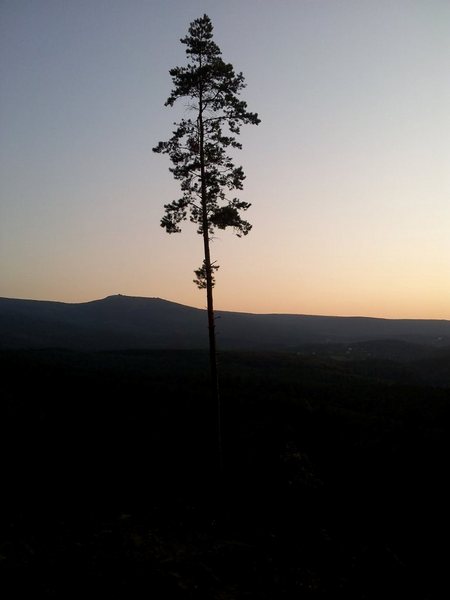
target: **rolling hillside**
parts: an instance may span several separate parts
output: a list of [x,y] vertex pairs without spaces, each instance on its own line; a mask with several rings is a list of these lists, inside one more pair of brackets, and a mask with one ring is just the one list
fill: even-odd
[[[97,350],[145,348],[155,349],[162,348],[198,349],[207,347],[207,323],[205,311],[157,298],[130,297],[118,295],[86,303],[72,304],[56,302],[0,298],[0,348],[59,348]],[[218,346],[222,349],[269,350],[297,351],[308,344],[348,344],[365,341],[386,340],[426,345],[436,348],[450,346],[450,321],[438,320],[398,320],[356,317],[342,317],[272,314],[263,315],[222,311],[216,311]]]

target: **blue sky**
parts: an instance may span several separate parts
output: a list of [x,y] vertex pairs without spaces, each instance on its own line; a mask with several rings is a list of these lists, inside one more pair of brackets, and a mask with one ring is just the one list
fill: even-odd
[[163,106],[171,88],[169,68],[185,63],[184,48],[179,42],[192,20],[206,12],[211,18],[223,57],[244,73],[248,87],[243,94],[251,110],[260,113],[262,124],[242,131],[243,151],[237,156],[247,176],[242,198],[253,204],[247,216],[255,228],[245,240],[222,231],[212,246],[220,266],[215,301],[219,309],[271,312],[450,318],[450,38],[450,3],[445,0],[417,1],[378,0],[214,1],[2,1],[0,8],[0,296],[82,301],[117,293],[161,297],[196,306],[204,306],[204,298],[192,283],[193,271],[201,262],[202,242],[189,225],[178,236],[168,236],[159,226],[164,204],[179,196],[177,185],[171,178],[167,158],[150,152],[155,143],[170,136],[172,122],[184,114],[183,102],[172,110]]

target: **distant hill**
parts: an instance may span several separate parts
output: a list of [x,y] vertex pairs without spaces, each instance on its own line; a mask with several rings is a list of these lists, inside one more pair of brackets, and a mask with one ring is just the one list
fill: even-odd
[[[62,348],[84,350],[157,349],[161,348],[186,349],[198,349],[208,347],[206,311],[157,298],[132,297],[117,295],[85,303],[73,304],[57,302],[0,298],[0,348]],[[435,348],[450,346],[450,320],[403,320],[357,317],[340,317],[276,314],[258,314],[217,311],[217,332],[219,349],[300,351],[306,346],[361,343],[371,341],[375,354],[380,353],[380,341],[388,341],[395,351],[404,350],[411,359],[415,355],[419,344]],[[363,351],[370,355],[372,347],[366,345]],[[425,358],[421,350],[416,357]]]

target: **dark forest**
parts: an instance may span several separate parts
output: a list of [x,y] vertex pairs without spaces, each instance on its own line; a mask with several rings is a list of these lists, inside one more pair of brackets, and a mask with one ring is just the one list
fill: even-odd
[[441,359],[427,359],[429,379],[419,378],[410,363],[383,358],[348,357],[346,346],[295,352],[223,352],[219,354],[223,411],[224,470],[218,472],[214,435],[215,416],[208,391],[208,351],[150,351],[82,352],[50,349],[2,351],[2,483],[4,504],[1,514],[1,579],[12,597],[38,593],[48,597],[78,597],[86,591],[102,596],[110,592],[125,598],[149,595],[160,598],[378,598],[390,595],[413,598],[440,598],[447,587],[445,549],[447,538],[450,390]]

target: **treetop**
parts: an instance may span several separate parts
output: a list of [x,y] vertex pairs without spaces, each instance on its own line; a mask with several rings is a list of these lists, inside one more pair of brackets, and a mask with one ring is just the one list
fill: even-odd
[[[187,98],[189,103],[187,107],[192,116],[188,115],[176,124],[170,140],[159,142],[153,151],[168,154],[172,162],[171,173],[180,182],[182,197],[165,205],[165,214],[160,223],[168,233],[180,232],[180,223],[188,219],[198,226],[197,232],[206,236],[213,234],[214,229],[232,228],[237,236],[247,235],[252,226],[240,215],[249,208],[250,204],[228,194],[233,190],[242,190],[245,177],[242,167],[235,165],[233,159],[227,154],[227,149],[242,149],[236,138],[243,124],[259,124],[260,120],[257,114],[248,111],[246,102],[238,97],[245,85],[243,73],[235,73],[233,65],[223,61],[219,47],[213,40],[213,24],[206,14],[191,23],[186,37],[180,40],[186,47],[189,63],[185,66],[172,68],[170,72],[174,86],[165,105],[173,106],[177,98]],[[201,267],[196,275],[201,278],[202,272]],[[211,276],[211,266],[206,267]]]

